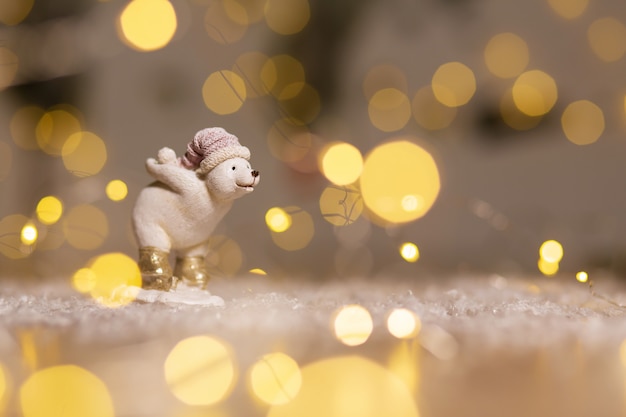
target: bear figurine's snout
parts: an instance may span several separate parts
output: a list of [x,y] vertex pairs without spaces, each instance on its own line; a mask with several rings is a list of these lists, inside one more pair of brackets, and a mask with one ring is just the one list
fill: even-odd
[[257,170],[252,170],[251,173],[251,175],[255,178],[259,176],[259,171]]

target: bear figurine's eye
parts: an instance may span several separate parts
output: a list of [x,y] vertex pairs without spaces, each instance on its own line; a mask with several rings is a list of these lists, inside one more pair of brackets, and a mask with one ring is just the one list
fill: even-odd
[[237,169],[236,168],[235,166],[232,166],[232,169],[233,171]]

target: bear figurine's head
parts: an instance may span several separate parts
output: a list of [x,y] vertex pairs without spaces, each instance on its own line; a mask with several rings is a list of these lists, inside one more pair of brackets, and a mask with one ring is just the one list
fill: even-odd
[[206,128],[196,133],[193,141],[188,144],[186,153],[181,159],[181,164],[189,169],[195,169],[198,177],[204,180],[210,192],[221,200],[230,200],[238,198],[252,191],[260,180],[259,172],[252,169],[249,162],[250,152],[248,148],[240,145],[237,137],[220,128]]

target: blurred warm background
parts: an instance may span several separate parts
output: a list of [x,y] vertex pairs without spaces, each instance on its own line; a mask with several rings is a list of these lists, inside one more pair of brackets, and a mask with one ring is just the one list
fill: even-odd
[[[361,415],[439,416],[554,416],[623,415],[623,377],[618,347],[626,335],[617,281],[626,272],[626,197],[622,183],[626,175],[626,7],[622,0],[53,0],[1,0],[0,5],[0,313],[0,415],[40,416],[65,415],[132,416],[345,415],[346,409]],[[251,195],[239,200],[215,233],[207,263],[215,279],[209,288],[227,300],[224,309],[139,304],[107,309],[78,293],[89,293],[109,307],[131,301],[106,298],[117,285],[137,276],[130,215],[138,191],[151,181],[143,163],[166,145],[181,155],[196,131],[209,126],[222,126],[252,150],[252,166],[261,172],[261,183]],[[584,281],[604,282],[606,299],[589,297]],[[185,379],[199,366],[200,395]],[[443,288],[413,286],[442,282]],[[64,400],[74,408],[63,415]]]

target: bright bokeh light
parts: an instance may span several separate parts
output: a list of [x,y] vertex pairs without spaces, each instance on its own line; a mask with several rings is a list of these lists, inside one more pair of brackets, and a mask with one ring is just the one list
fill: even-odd
[[70,135],[63,145],[61,154],[65,168],[74,175],[79,177],[83,177],[95,175],[101,171],[107,160],[107,149],[103,140],[92,132],[82,131]]
[[35,150],[39,149],[36,132],[36,126],[46,112],[41,108],[36,106],[26,106],[18,109],[11,118],[10,125],[10,131],[13,142],[22,149],[27,150]]
[[22,228],[20,237],[23,244],[28,245],[32,245],[37,241],[38,235],[38,230],[32,223],[28,223]]
[[264,14],[268,27],[275,32],[281,35],[291,35],[300,32],[307,24],[310,18],[310,8],[308,0],[267,0],[265,3]]
[[406,385],[410,392],[414,393],[418,393],[421,373],[421,363],[420,359],[421,349],[420,345],[416,341],[408,343],[396,343],[389,355],[387,367],[394,374]]
[[61,365],[50,367],[37,371],[28,378],[21,387],[19,397],[23,417],[115,417],[112,400],[106,385],[95,375],[84,369],[74,365]]
[[359,305],[354,304],[345,306],[339,309],[334,315],[332,323],[335,336],[340,342],[348,346],[357,346],[365,343],[370,336],[373,330],[373,323],[371,315],[367,309]]
[[0,411],[2,410],[6,400],[8,396],[8,394],[10,383],[9,375],[5,367],[0,362]]
[[289,251],[294,251],[303,249],[309,244],[313,237],[315,229],[313,220],[311,216],[308,212],[297,206],[284,207],[284,212],[288,215],[291,220],[291,226],[282,232],[277,232],[270,229],[273,242],[282,249]]
[[328,186],[322,193],[319,201],[321,214],[326,221],[336,226],[345,226],[351,224],[359,218],[363,210],[363,201],[360,193],[356,187],[352,186],[336,187],[338,186]]
[[574,19],[580,16],[586,9],[590,0],[548,0],[548,3],[553,10],[560,16],[566,19]]
[[59,198],[52,196],[46,196],[41,199],[37,205],[36,210],[37,217],[41,223],[48,225],[54,224],[59,220],[63,213],[63,205]]
[[216,338],[208,336],[195,336],[180,341],[170,352],[164,364],[164,373],[166,382],[173,395],[185,404],[198,406],[215,404],[223,400],[230,394],[236,379],[236,367],[234,355],[231,348],[224,342]]
[[540,245],[539,253],[540,257],[548,262],[552,263],[556,263],[560,262],[563,257],[564,253],[562,245],[558,241],[554,240],[547,240]]
[[300,369],[296,361],[284,353],[277,352],[265,355],[254,364],[251,369],[249,375],[249,383],[251,390],[256,397],[268,405],[276,405],[285,404],[291,401],[298,393],[301,387],[302,379]]
[[10,26],[16,25],[22,22],[29,14],[34,4],[34,0],[3,0],[0,3],[0,23]]
[[539,70],[533,70],[522,73],[516,80],[512,89],[512,94],[513,100],[518,109],[525,114],[531,116],[541,116],[549,112],[555,104],[558,96],[557,87],[553,78],[544,72]]
[[264,270],[260,268],[252,268],[254,269],[250,269],[249,272],[256,275],[266,276],[267,274],[268,273]]
[[363,159],[361,153],[358,148],[348,143],[340,142],[335,142],[327,146],[321,153],[321,170],[325,177],[331,182],[336,185],[347,185],[356,181],[359,177],[362,171],[363,165]]
[[1,91],[10,86],[13,82],[18,71],[19,63],[18,56],[9,48],[0,46],[0,68],[2,68],[2,71],[0,71],[0,91]]
[[7,142],[0,141],[0,182],[7,178],[11,170],[13,158],[13,153],[11,148]]
[[91,296],[98,302],[107,307],[118,307],[129,304],[136,298],[137,291],[141,286],[142,280],[139,268],[135,260],[122,253],[107,253],[97,257],[90,266],[91,271],[96,279],[90,291]]
[[396,223],[406,223],[422,217],[429,211],[438,196],[440,188],[440,181],[438,168],[433,158],[426,150],[407,140],[399,140],[379,145],[366,158],[360,180],[361,189],[365,205],[377,216],[387,222]]
[[209,270],[218,272],[220,276],[231,277],[238,273],[243,263],[243,254],[241,249],[235,240],[223,235],[214,235],[208,240],[209,253],[206,259],[206,265]]
[[435,72],[432,78],[431,84],[433,92],[438,101],[449,107],[457,107],[466,104],[473,96],[476,90],[476,81],[473,71],[465,65],[459,62],[450,62],[440,66]]
[[266,212],[265,219],[267,225],[270,230],[274,232],[279,233],[284,232],[290,228],[292,223],[290,215],[283,209],[279,207],[272,207]]
[[95,288],[97,280],[97,276],[91,268],[81,268],[75,272],[72,277],[72,285],[74,289],[81,293],[89,293]]
[[399,130],[405,127],[411,116],[411,107],[409,99],[405,93],[395,88],[385,88],[376,92],[371,98],[368,103],[368,113],[371,124],[383,132],[391,132]]
[[108,198],[113,201],[121,201],[125,199],[128,193],[128,188],[125,182],[121,180],[113,180],[106,184],[105,191]]
[[412,263],[416,262],[419,258],[419,252],[418,248],[414,243],[410,242],[405,242],[400,247],[400,254],[405,261]]
[[500,113],[503,120],[508,126],[516,130],[522,131],[531,129],[537,126],[542,119],[542,116],[530,116],[520,111],[513,100],[512,89],[509,89],[502,97],[500,104]]
[[245,83],[241,77],[232,71],[226,70],[214,72],[208,76],[203,85],[202,93],[205,104],[207,108],[217,114],[222,115],[231,114],[237,112],[245,102],[247,93]]
[[576,280],[579,282],[583,283],[587,283],[589,278],[588,273],[584,271],[580,271],[576,273]]
[[587,32],[587,36],[589,44],[594,53],[602,60],[606,62],[614,62],[620,60],[626,52],[626,26],[620,21],[612,17],[608,17],[595,20],[589,27]]
[[371,360],[358,356],[344,356],[320,360],[302,368],[302,388],[296,397],[288,404],[271,407],[267,415],[269,417],[343,417],[347,416],[370,417],[418,417],[419,413],[412,395],[404,382],[393,373]]
[[310,151],[312,147],[312,136],[308,129],[304,126],[297,125],[292,121],[284,118],[275,122],[270,129],[268,133],[267,140],[268,146],[271,154],[279,160],[288,163],[294,163],[303,159]]
[[20,214],[15,214],[4,217],[0,221],[0,253],[11,259],[20,259],[29,256],[32,250],[32,246],[26,245],[23,244],[21,238],[23,228],[30,222],[29,218]]
[[246,34],[250,21],[250,15],[246,13],[246,9],[242,9],[242,3],[238,1],[211,1],[204,16],[204,25],[207,35],[216,42],[222,44],[231,44],[237,42]]
[[109,226],[106,214],[94,206],[90,205],[80,205],[74,207],[68,212],[64,218],[63,225],[64,234],[68,243],[73,247],[77,249],[90,250],[98,248],[104,241],[108,235],[109,231]]
[[152,51],[160,49],[166,46],[172,40],[177,28],[177,18],[176,13],[171,3],[167,0],[132,0],[126,6],[119,17],[120,38],[129,46],[140,51]]
[[[299,89],[303,88],[306,80],[304,67],[301,62],[292,56],[287,54],[274,55],[262,66],[260,78],[263,84],[273,97],[281,97],[284,99],[295,96],[299,93]],[[283,91],[287,89],[287,92]]]
[[412,109],[413,115],[417,123],[424,128],[430,130],[439,130],[448,127],[456,117],[457,111],[456,107],[451,107],[443,105],[436,98],[430,85],[417,90],[412,102]]
[[62,149],[65,143],[70,136],[82,130],[80,120],[72,113],[64,108],[57,108],[44,113],[38,122],[35,130],[37,142],[40,149],[48,154],[57,156],[62,154]]
[[543,275],[548,276],[552,276],[556,274],[559,270],[559,262],[551,262],[547,260],[544,258],[540,258],[538,261],[538,268]]
[[515,77],[522,73],[527,66],[529,61],[529,53],[527,44],[521,37],[509,32],[494,35],[488,42],[484,51],[484,57],[486,65],[490,72],[496,76],[502,78],[510,78]]
[[579,100],[569,104],[564,111],[561,118],[561,123],[563,131],[568,140],[577,145],[587,145],[597,141],[604,131],[605,125],[604,115],[601,109],[595,104],[586,100]]
[[402,339],[413,338],[418,334],[421,327],[421,323],[417,315],[410,310],[402,308],[394,309],[389,315],[387,319],[387,328],[391,335],[397,338]]
[[394,65],[386,64],[383,64],[372,67],[366,74],[363,81],[363,93],[368,102],[376,92],[384,89],[391,88],[406,93],[408,90],[408,82],[406,76],[403,71]]

